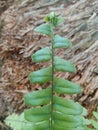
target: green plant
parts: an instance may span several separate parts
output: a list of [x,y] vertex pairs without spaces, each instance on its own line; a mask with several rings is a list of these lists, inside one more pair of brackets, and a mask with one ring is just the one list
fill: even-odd
[[5,121],[6,125],[10,126],[13,130],[22,130],[23,126],[26,127],[30,124],[26,119],[25,121],[24,114],[25,113],[21,113],[20,115],[14,113],[12,114],[7,117],[6,117]]
[[[93,115],[95,118],[96,119],[92,119],[90,120],[92,125],[93,125],[94,129],[97,130],[98,130],[98,112],[93,111]],[[97,109],[98,111],[98,108]]]
[[12,125],[12,117],[6,119],[7,124],[12,126],[11,127],[15,130],[84,130],[85,125],[86,125],[85,121],[87,121],[83,118],[83,114],[85,110],[78,102],[74,102],[73,100],[68,100],[62,97],[59,96],[62,94],[77,94],[82,92],[80,85],[76,84],[71,81],[65,80],[66,79],[56,77],[55,74],[56,71],[60,71],[67,72],[76,73],[76,69],[72,63],[71,62],[56,56],[55,55],[55,49],[70,47],[71,43],[67,38],[59,36],[60,35],[55,35],[54,30],[57,25],[63,21],[63,19],[59,17],[57,17],[55,13],[53,13],[53,12],[48,15],[45,18],[46,23],[41,25],[35,29],[35,31],[49,36],[51,39],[51,45],[50,47],[46,47],[40,50],[39,50],[32,55],[32,61],[35,62],[44,62],[51,61],[52,64],[49,66],[33,72],[31,72],[29,78],[31,83],[40,84],[46,83],[50,83],[49,87],[47,87],[44,89],[36,91],[29,93],[24,97],[24,101],[27,106],[31,107],[30,109],[26,109],[23,114],[25,119],[22,118],[22,119],[15,115],[16,119],[22,121],[26,123],[26,125],[18,125],[21,127],[16,128],[17,126]]

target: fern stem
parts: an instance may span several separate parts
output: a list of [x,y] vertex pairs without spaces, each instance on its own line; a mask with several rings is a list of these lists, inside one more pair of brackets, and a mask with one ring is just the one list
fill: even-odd
[[51,116],[50,129],[53,130],[53,93],[54,79],[54,54],[53,41],[54,34],[53,33],[53,29],[52,31],[52,47],[51,45],[52,53],[52,77],[51,90]]

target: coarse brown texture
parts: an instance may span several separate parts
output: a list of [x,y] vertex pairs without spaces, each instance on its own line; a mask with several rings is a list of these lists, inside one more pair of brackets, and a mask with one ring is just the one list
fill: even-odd
[[[30,72],[38,69],[44,65],[42,64],[36,64],[31,61],[31,54],[43,47],[50,44],[50,39],[46,36],[38,34],[34,32],[34,28],[44,22],[42,18],[52,11],[56,12],[60,16],[64,17],[64,23],[59,26],[55,31],[56,33],[67,37],[72,41],[73,45],[71,48],[65,50],[61,49],[61,51],[57,51],[54,53],[64,58],[72,61],[75,65],[77,69],[77,73],[73,75],[68,73],[64,74],[61,73],[55,74],[71,80],[82,85],[83,93],[79,95],[75,95],[67,98],[72,98],[80,102],[83,106],[87,108],[89,112],[89,117],[91,116],[91,112],[95,109],[98,104],[98,0],[61,0],[63,1],[57,0],[54,1],[50,0],[25,0],[18,1],[14,1],[12,6],[9,7],[6,11],[2,13],[0,17],[1,17],[0,21],[3,21],[2,28],[0,35],[0,58],[1,56],[0,65],[2,62],[2,68],[0,72],[2,71],[0,82],[0,119],[2,119],[8,115],[13,112],[22,112],[25,107],[23,101],[23,97],[25,93],[38,89],[42,89],[40,85],[36,85],[30,84],[29,79],[28,81],[28,76]],[[48,64],[44,64],[45,66]],[[46,86],[41,86],[44,87]]]

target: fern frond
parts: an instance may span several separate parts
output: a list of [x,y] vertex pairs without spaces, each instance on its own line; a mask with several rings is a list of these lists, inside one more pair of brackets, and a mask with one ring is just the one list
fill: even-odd
[[[55,57],[55,53],[54,49],[59,48],[71,47],[71,43],[67,38],[59,36],[54,34],[54,29],[61,21],[62,23],[62,19],[57,17],[55,13],[51,12],[45,19],[47,23],[41,25],[36,28],[35,31],[49,36],[51,37],[51,45],[50,47],[46,47],[38,51],[34,54],[32,56],[32,61],[36,62],[40,62],[51,61],[51,66],[32,72],[30,74],[29,78],[31,83],[37,84],[50,83],[50,86],[45,89],[39,90],[32,93],[27,94],[24,98],[25,102],[26,105],[31,107],[33,108],[27,109],[24,112],[24,113],[19,116],[15,115],[10,116],[6,119],[6,123],[16,130],[85,130],[84,126],[88,123],[87,120],[85,125],[83,115],[87,113],[86,112],[80,104],[71,100],[68,100],[63,98],[58,94],[74,94],[81,93],[82,91],[81,86],[77,84],[67,80],[53,76],[55,75],[55,71],[60,71],[67,72],[76,73],[76,69],[74,65],[71,62],[56,56]],[[22,119],[25,123],[19,123]],[[14,121],[18,120],[18,124]],[[13,122],[12,120],[13,118],[14,120]]]
[[27,127],[28,124],[30,124],[30,121],[29,123],[26,119],[25,121],[24,114],[25,113],[21,113],[20,115],[13,113],[13,114],[8,116],[5,120],[5,123],[9,126],[14,130],[22,130],[22,127],[25,126]]

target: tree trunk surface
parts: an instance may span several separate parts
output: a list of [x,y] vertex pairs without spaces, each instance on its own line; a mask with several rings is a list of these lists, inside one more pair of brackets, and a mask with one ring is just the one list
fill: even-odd
[[[70,98],[80,102],[83,106],[87,108],[88,112],[88,117],[91,117],[91,112],[97,108],[98,104],[98,0],[61,0],[63,1],[57,0],[19,0],[11,0],[7,1],[5,0],[1,0],[0,3],[0,62],[0,122],[0,126],[4,128],[2,124],[3,119],[14,111],[19,113],[23,111],[25,107],[23,100],[23,96],[27,93],[39,89],[45,88],[45,85],[42,86],[38,85],[30,84],[28,77],[29,73],[43,67],[43,64],[36,64],[31,61],[31,54],[43,47],[50,44],[50,40],[48,37],[40,35],[34,32],[34,28],[44,22],[43,18],[49,13],[53,11],[57,13],[57,15],[64,17],[64,21],[55,31],[56,33],[66,37],[70,39],[73,44],[71,48],[65,50],[61,49],[60,51],[56,51],[55,55],[56,54],[68,60],[71,60],[75,65],[77,69],[77,74],[71,74],[67,73],[65,74],[60,72],[55,75],[65,78],[73,81],[80,84],[82,86],[83,92],[82,94],[70,96],[68,95],[64,97]],[[6,3],[4,7],[4,2]],[[49,64],[44,64],[45,66]]]

